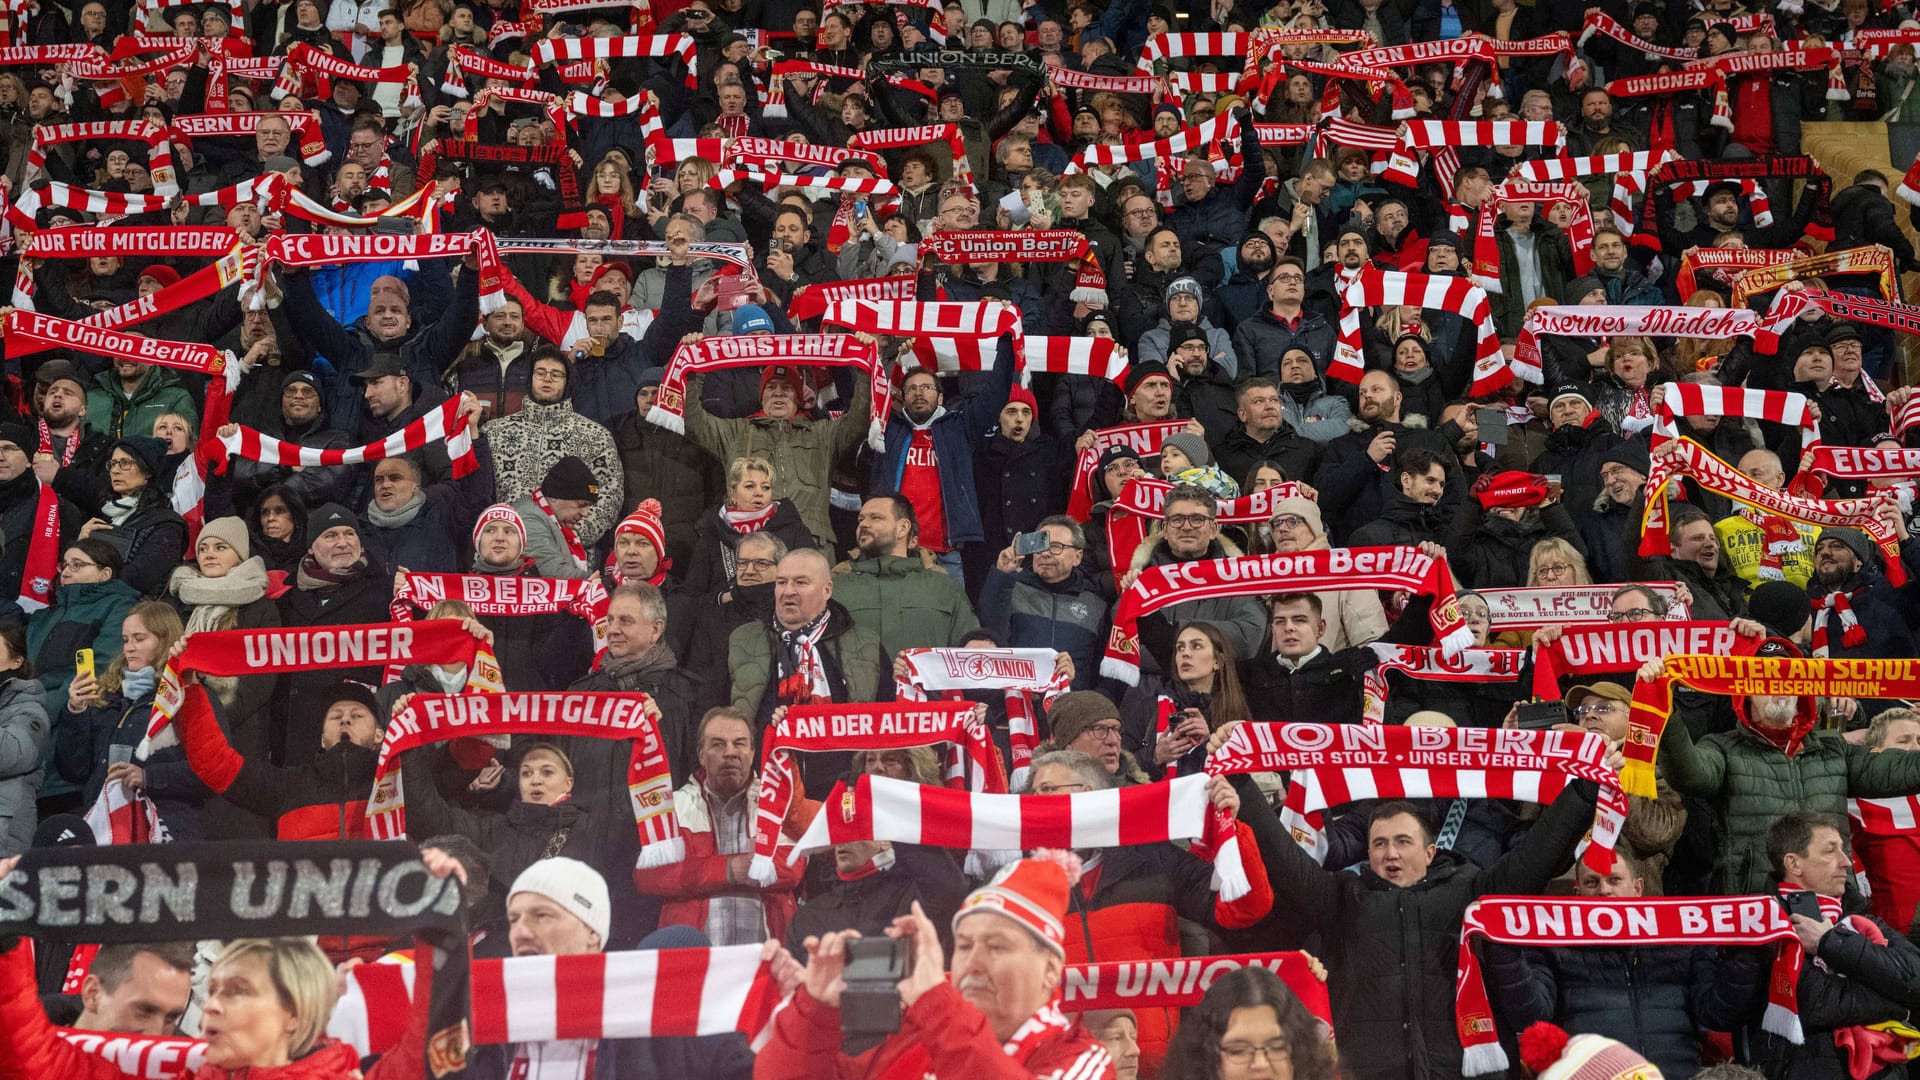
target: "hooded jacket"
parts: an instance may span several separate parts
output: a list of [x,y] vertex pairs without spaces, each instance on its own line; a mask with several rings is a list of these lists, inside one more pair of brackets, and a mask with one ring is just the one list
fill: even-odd
[[36,801],[42,782],[42,766],[51,738],[45,691],[37,681],[14,677],[0,683],[0,855],[22,854],[31,846],[37,821]]
[[152,436],[154,421],[166,413],[180,414],[197,425],[199,409],[192,396],[181,385],[178,377],[168,369],[150,366],[142,369],[143,376],[130,394],[123,389],[120,380],[110,365],[95,376],[93,385],[86,392],[86,413],[89,426],[116,439],[126,436]]
[[1678,792],[1710,804],[1724,836],[1715,870],[1715,884],[1726,893],[1762,892],[1770,868],[1765,837],[1772,823],[1787,812],[1803,811],[1841,817],[1847,812],[1847,799],[1895,796],[1920,790],[1920,754],[1872,753],[1866,746],[1847,743],[1835,732],[1810,731],[1815,719],[1813,697],[1799,697],[1795,727],[1808,733],[1792,756],[1753,731],[1744,696],[1731,700],[1741,724],[1735,730],[1693,738],[1689,725],[1707,722],[1699,713],[1700,703],[1676,694],[1674,710],[1660,739],[1659,764],[1666,779]]
[[1314,442],[1324,446],[1350,431],[1351,406],[1343,396],[1328,391],[1324,376],[1316,375],[1311,382],[1300,384],[1279,384],[1282,415],[1287,427]]

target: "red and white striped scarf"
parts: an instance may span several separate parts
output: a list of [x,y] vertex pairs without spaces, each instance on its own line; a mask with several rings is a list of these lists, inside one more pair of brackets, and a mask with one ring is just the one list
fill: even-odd
[[1428,646],[1398,645],[1375,641],[1369,646],[1378,658],[1377,664],[1363,675],[1363,721],[1369,724],[1385,723],[1390,684],[1386,675],[1397,672],[1421,681],[1469,683],[1512,683],[1518,680],[1527,651],[1523,649],[1469,648],[1449,659],[1442,650]]
[[580,570],[590,570],[590,565],[585,548],[573,526],[560,523],[541,487],[535,487],[529,496],[537,507],[553,524],[560,533],[567,547],[570,556]]
[[1369,307],[1407,305],[1459,313],[1475,325],[1477,335],[1471,395],[1480,396],[1494,392],[1517,376],[1538,383],[1541,378],[1537,363],[1530,373],[1518,355],[1510,366],[1501,350],[1487,294],[1466,277],[1385,271],[1369,264],[1342,294],[1343,306],[1335,354],[1325,374],[1357,384],[1365,370],[1360,327],[1361,311]]
[[492,230],[481,228],[465,233],[434,233],[403,235],[376,233],[358,235],[340,234],[288,234],[269,237],[265,249],[268,262],[292,266],[312,267],[347,263],[460,257],[471,253],[479,264],[478,277],[479,307],[483,314],[500,309],[506,302],[503,274]]
[[857,367],[870,375],[873,406],[867,441],[877,449],[884,446],[885,420],[891,405],[891,387],[874,347],[845,334],[783,335],[760,334],[706,337],[695,343],[679,345],[668,365],[647,421],[676,432],[684,432],[684,410],[689,380],[695,374],[734,368],[758,368],[787,365],[805,367]]
[[445,444],[455,478],[467,476],[477,467],[470,431],[459,415],[460,398],[454,397],[379,441],[356,447],[335,449],[306,447],[271,436],[244,425],[220,440],[229,454],[268,464],[306,467],[352,465],[418,452],[434,444]]
[[1232,819],[1216,813],[1206,795],[1207,776],[1195,774],[1155,783],[1099,791],[1049,795],[992,794],[934,787],[872,774],[837,784],[789,855],[790,864],[817,850],[841,843],[876,840],[964,850],[1003,851],[1052,848],[1084,850],[1190,840],[1192,853],[1213,862],[1213,889],[1222,900],[1236,900],[1251,892]]
[[24,238],[20,253],[41,259],[82,258],[107,255],[190,258],[218,258],[231,252],[239,241],[234,229],[222,226],[164,226],[143,227],[123,226],[103,229],[90,226],[68,226],[34,231]]
[[848,280],[804,286],[796,292],[788,310],[791,319],[802,321],[821,317],[830,305],[843,301],[860,300],[887,302],[913,299],[917,292],[918,280],[916,275],[905,274],[891,277]]
[[14,309],[5,321],[7,356],[13,357],[47,349],[71,350],[167,367],[207,375],[218,375],[226,369],[230,355],[209,345],[151,338],[123,333],[112,329],[58,318],[31,311]]
[[1389,181],[1411,187],[1417,186],[1419,167],[1416,156],[1420,151],[1441,148],[1511,146],[1546,147],[1565,147],[1564,133],[1559,124],[1551,121],[1508,121],[1416,120],[1406,124],[1382,178]]
[[1153,74],[1155,62],[1165,59],[1182,59],[1206,57],[1245,57],[1254,39],[1251,34],[1240,32],[1164,32],[1149,37],[1136,64],[1136,73],[1146,75]]
[[143,790],[130,790],[120,782],[103,784],[99,795],[84,817],[98,846],[167,843],[173,839],[151,800]]
[[[470,974],[472,1037],[476,1046],[554,1041],[707,1036],[739,1032],[755,1038],[765,1030],[780,996],[760,958],[758,944],[701,949],[627,950],[560,956],[537,956],[474,960]],[[399,1042],[411,1014],[415,967],[412,962],[380,962],[352,967],[326,1033],[349,1044],[363,1055],[386,1052]]]
[[139,120],[36,126],[26,165],[26,175],[29,182],[45,174],[45,147],[56,144],[97,139],[125,139],[145,143],[148,148],[148,165],[155,195],[174,196],[180,194],[167,129]]
[[660,711],[650,696],[637,692],[603,693],[415,694],[385,729],[366,815],[369,834],[380,840],[405,836],[406,822],[400,756],[409,750],[458,738],[522,734],[577,736],[618,740],[628,744],[627,788],[641,844],[638,865],[644,868],[675,863],[684,858],[684,844],[672,812],[672,779],[660,730]]
[[1066,374],[1096,377],[1121,384],[1129,365],[1125,356],[1121,354],[1114,339],[1108,338],[1046,336],[1026,336],[1024,340],[1024,371],[1029,373]]
[[793,753],[860,750],[869,752],[949,744],[954,748],[947,761],[948,784],[966,790],[1004,794],[1008,784],[986,726],[974,720],[974,706],[967,702],[922,702],[882,704],[813,704],[793,706],[764,734],[758,788],[758,806],[753,825],[753,855],[748,875],[763,887],[773,885],[777,876],[775,858],[781,824],[787,817],[798,785]]
[[[1150,523],[1164,520],[1166,499],[1174,484],[1142,475],[1128,481],[1113,501],[1107,517],[1107,533],[1110,559],[1117,581],[1126,571],[1135,553],[1148,534]],[[1215,499],[1215,522],[1221,526],[1267,524],[1275,516],[1277,500],[1305,497],[1302,484],[1285,482],[1270,488],[1249,492],[1232,499]],[[1151,450],[1140,450],[1144,454],[1158,453],[1162,441],[1154,441]]]
[[331,161],[331,153],[326,147],[317,116],[311,112],[265,111],[189,114],[175,117],[171,126],[172,131],[197,139],[205,137],[241,137],[254,135],[260,120],[269,117],[281,118],[290,123],[299,158],[311,168]]
[[1640,553],[1643,557],[1670,553],[1667,504],[1669,481],[1680,476],[1691,477],[1700,488],[1721,494],[1739,504],[1776,514],[1793,521],[1825,527],[1833,526],[1855,528],[1867,534],[1881,550],[1887,578],[1894,586],[1904,584],[1907,577],[1899,555],[1899,540],[1893,527],[1878,514],[1876,500],[1831,500],[1803,497],[1765,488],[1691,440],[1682,439],[1672,443],[1677,449],[1671,455],[1655,459],[1648,479],[1646,516],[1643,520]]
[[1094,431],[1094,444],[1077,455],[1072,491],[1069,496],[1068,515],[1083,523],[1090,518],[1095,500],[1092,496],[1093,472],[1101,455],[1111,447],[1122,446],[1133,450],[1136,456],[1143,458],[1158,453],[1166,437],[1182,430],[1188,421],[1179,419],[1114,426]]
[[1837,615],[1842,628],[1842,642],[1844,647],[1855,648],[1866,645],[1867,635],[1852,608],[1850,592],[1836,589],[1823,597],[1811,598],[1810,603],[1814,623],[1811,643],[1814,657],[1825,658],[1830,654],[1830,642],[1828,629],[1829,615]]
[[946,123],[887,129],[870,129],[855,134],[849,144],[852,149],[877,150],[917,147],[936,141],[945,142],[949,148],[953,179],[971,182],[972,172],[963,137],[956,124]]
[[757,137],[747,137],[734,139],[726,148],[724,161],[737,164],[762,165],[769,162],[780,162],[812,167],[836,168],[847,161],[866,163],[875,173],[885,173],[884,161],[873,152],[855,147],[839,147],[792,143],[787,141]]
[[1000,337],[1011,336],[1016,357],[1024,353],[1021,314],[1014,306],[996,301],[875,301],[856,299],[834,302],[822,315],[823,325],[835,325],[879,336],[914,338],[915,354],[940,366],[940,348],[949,350],[951,370],[992,370]]
[[1664,48],[1639,37],[1628,28],[1598,8],[1590,8],[1585,13],[1583,30],[1578,43],[1583,50],[1595,33],[1609,38],[1648,58],[1658,58],[1677,61],[1689,61],[1698,56],[1700,52],[1695,48]]
[[[1531,183],[1510,181],[1494,186],[1479,207],[1475,244],[1472,256],[1474,282],[1489,294],[1502,292],[1499,249],[1495,232],[1496,216],[1503,205],[1515,203],[1567,203],[1572,207],[1574,216],[1567,232],[1574,260],[1575,274],[1584,276],[1593,273],[1592,247],[1594,230],[1586,189],[1577,183]],[[1544,208],[1536,212],[1544,217]]]
[[1489,896],[1470,904],[1463,916],[1459,951],[1456,1006],[1457,1033],[1464,1050],[1462,1073],[1470,1077],[1498,1073],[1507,1067],[1473,941],[1478,939],[1535,947],[1748,946],[1775,943],[1777,949],[1762,1028],[1797,1044],[1804,1042],[1795,999],[1801,946],[1783,906],[1772,896],[1657,898],[1582,898]]
[[765,507],[756,511],[738,511],[723,506],[720,512],[721,520],[736,533],[744,536],[760,531],[768,523],[778,507],[777,502],[771,502]]
[[[569,612],[586,621],[593,631],[596,665],[605,649],[604,630],[610,597],[598,575],[581,578],[548,578],[490,574],[429,573],[409,571],[402,575],[389,609],[394,622],[412,621],[414,610],[426,611],[441,601],[456,600],[466,604],[476,616],[520,616]],[[396,671],[388,681],[400,677]]]
[[1430,618],[1435,637],[1444,651],[1454,654],[1472,645],[1472,634],[1461,615],[1448,564],[1407,545],[1342,548],[1200,560],[1148,567],[1119,599],[1101,674],[1132,685],[1139,681],[1138,618],[1171,605],[1206,599],[1261,596],[1283,593],[1367,589],[1403,590],[1433,598]]
[[1010,786],[1016,790],[1024,786],[1033,752],[1040,742],[1032,697],[1039,694],[1044,708],[1070,689],[1071,683],[1055,665],[1055,652],[1042,648],[973,649],[967,648],[923,648],[902,650],[895,659],[907,666],[907,676],[896,681],[897,699],[921,701],[936,693],[947,700],[962,700],[965,693],[996,689],[1003,690],[1012,760]]
[[1327,855],[1320,812],[1363,799],[1490,798],[1551,803],[1573,780],[1586,779],[1601,786],[1590,843],[1582,860],[1599,874],[1611,870],[1614,848],[1628,808],[1617,778],[1606,766],[1607,740],[1593,732],[1290,723],[1245,723],[1236,726],[1225,742],[1207,757],[1206,775],[1288,771],[1292,777],[1281,816],[1298,841],[1319,861]]
[[1539,700],[1558,700],[1561,696],[1559,679],[1570,674],[1621,673],[1636,671],[1648,660],[1683,653],[1710,653],[1722,655],[1751,655],[1760,640],[1735,634],[1729,623],[1717,621],[1690,621],[1669,619],[1660,622],[1570,625],[1549,644],[1536,643],[1533,694]]
[[693,39],[684,33],[580,38],[556,37],[543,38],[532,48],[531,57],[535,68],[589,60],[678,57],[686,67],[685,84],[689,89],[697,85],[697,48]]

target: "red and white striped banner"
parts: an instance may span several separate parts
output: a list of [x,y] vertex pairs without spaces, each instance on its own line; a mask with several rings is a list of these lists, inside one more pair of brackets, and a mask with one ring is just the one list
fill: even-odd
[[79,123],[36,127],[26,163],[26,176],[29,183],[45,174],[45,147],[62,143],[98,139],[124,139],[145,143],[148,148],[148,167],[156,195],[175,196],[179,191],[167,129],[139,120]]
[[[720,1035],[737,1032],[756,1037],[766,1026],[780,997],[759,957],[760,945],[741,945],[705,949],[633,950],[561,956],[534,956],[474,960],[470,973],[472,1036],[475,1045],[548,1042],[569,1039],[620,1039]],[[362,1055],[385,1052],[399,1041],[412,1011],[413,963],[372,963],[352,968],[326,1033],[354,1047]]]
[[1119,352],[1116,340],[1108,338],[1046,336],[1025,336],[1023,356],[1025,370],[1030,373],[1086,375],[1121,384],[1129,365],[1127,359]]
[[1165,59],[1182,59],[1206,57],[1241,57],[1246,55],[1253,40],[1252,34],[1239,32],[1166,32],[1148,37],[1136,65],[1136,72],[1145,75],[1152,75],[1154,62]]
[[1617,174],[1621,172],[1650,170],[1666,157],[1669,151],[1642,151],[1601,155],[1591,155],[1522,161],[1509,174],[1509,180],[1539,183],[1556,183],[1575,180],[1590,176]]

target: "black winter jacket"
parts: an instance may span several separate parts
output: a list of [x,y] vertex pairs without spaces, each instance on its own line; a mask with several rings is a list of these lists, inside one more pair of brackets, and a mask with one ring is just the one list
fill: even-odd
[[1360,723],[1362,719],[1362,678],[1378,663],[1374,651],[1361,646],[1334,653],[1322,648],[1295,669],[1283,667],[1277,655],[1269,650],[1242,665],[1242,681],[1253,720],[1267,722]]
[[1549,807],[1520,846],[1489,869],[1474,871],[1452,852],[1438,852],[1426,876],[1411,887],[1398,887],[1363,868],[1357,875],[1320,867],[1303,848],[1282,844],[1270,856],[1268,872],[1275,898],[1273,915],[1264,923],[1280,929],[1318,931],[1327,951],[1328,985],[1335,1029],[1341,1032],[1342,1064],[1358,1080],[1424,1080],[1461,1075],[1462,1052],[1456,1031],[1454,1004],[1461,916],[1469,903],[1488,894],[1538,894],[1568,864],[1575,844],[1591,825],[1596,788],[1579,780]]

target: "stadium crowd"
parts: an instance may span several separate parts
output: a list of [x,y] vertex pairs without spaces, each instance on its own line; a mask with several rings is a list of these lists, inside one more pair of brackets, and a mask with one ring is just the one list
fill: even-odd
[[[0,422],[0,1078],[676,1077],[1667,1078],[1903,1078],[1920,1049],[1920,541],[1920,406],[1902,377],[1920,173],[1833,175],[1801,151],[1803,121],[1906,120],[1920,31],[1907,2],[1117,1],[389,0],[9,0],[0,14],[0,193],[12,280]],[[211,881],[217,843],[355,865],[334,843],[403,836],[461,899],[473,967],[473,1040],[427,1029],[427,992],[367,972],[451,972],[389,934],[238,933],[252,878],[193,941],[127,936],[171,901],[136,853],[170,842]],[[185,1065],[154,1073],[128,1053],[179,1036]],[[1193,957],[1223,957],[1199,983],[1162,977]]]

